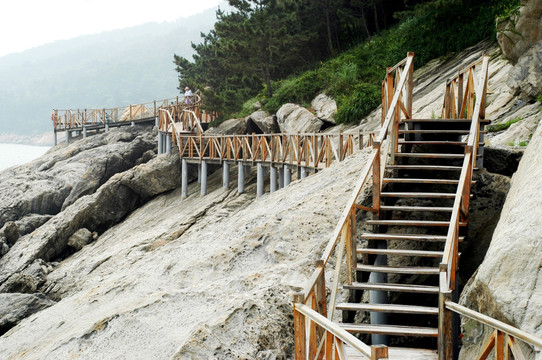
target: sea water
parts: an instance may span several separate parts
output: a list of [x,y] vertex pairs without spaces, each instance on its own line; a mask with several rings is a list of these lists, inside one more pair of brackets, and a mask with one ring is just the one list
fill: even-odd
[[0,143],[0,171],[9,167],[16,165],[20,165],[31,161],[39,157],[45,153],[51,147],[45,146],[39,146],[16,144],[8,144]]

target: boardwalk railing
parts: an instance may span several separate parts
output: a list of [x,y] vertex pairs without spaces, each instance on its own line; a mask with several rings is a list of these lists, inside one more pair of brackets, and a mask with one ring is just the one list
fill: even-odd
[[[452,299],[452,292],[456,290],[456,274],[458,266],[459,225],[468,219],[470,192],[473,171],[476,165],[476,160],[480,135],[480,120],[484,119],[485,112],[481,109],[485,106],[486,99],[489,56],[484,54],[481,63],[481,67],[478,73],[479,80],[474,82],[475,74],[474,68],[481,62],[476,62],[468,68],[461,71],[457,77],[449,81],[448,85],[457,84],[455,91],[446,91],[444,104],[452,104],[462,96],[454,98],[455,94],[462,94],[461,80],[464,73],[468,71],[469,77],[466,86],[465,95],[473,93],[466,97],[468,105],[463,100],[458,109],[473,107],[466,112],[472,116],[471,125],[465,148],[465,155],[453,207],[442,260],[440,266],[439,322],[439,359],[452,359],[454,346],[452,327],[452,315],[444,304]],[[455,112],[445,113],[446,116],[458,116],[462,118],[463,110],[459,113]],[[471,103],[475,98],[475,104]],[[444,108],[443,113],[448,110]],[[449,106],[448,109],[454,108]]]
[[201,99],[197,94],[190,98],[190,102],[183,96],[161,100],[157,100],[150,102],[113,108],[91,109],[83,109],[53,110],[51,117],[55,132],[74,129],[80,129],[86,126],[97,126],[115,123],[129,122],[146,119],[152,119],[158,117],[161,109],[168,109],[173,115],[184,109],[192,110],[198,113],[198,118],[205,122],[211,122],[217,117],[216,113],[202,111],[200,108],[201,103]]
[[518,345],[518,340],[525,342],[542,350],[542,339],[502,322],[460,305],[451,301],[445,301],[445,308],[462,316],[476,321],[482,324],[489,326],[494,329],[488,341],[483,345],[482,350],[476,360],[485,360],[494,350],[496,359],[511,359],[510,354],[517,360],[527,359]]
[[[327,359],[340,358],[344,342],[349,341],[348,344],[358,350],[361,355],[371,359],[387,359],[387,348],[370,347],[354,337],[345,339],[337,326],[331,328],[327,322],[333,320],[339,285],[339,279],[344,262],[347,284],[352,284],[357,263],[356,252],[356,210],[361,209],[376,213],[380,211],[380,193],[382,184],[383,168],[388,160],[388,153],[392,154],[397,148],[397,113],[412,106],[404,104],[403,100],[411,104],[412,94],[413,53],[409,53],[405,59],[387,72],[385,81],[386,91],[393,94],[390,98],[384,109],[385,114],[379,134],[373,139],[373,149],[370,154],[352,193],[321,258],[317,261],[315,270],[303,292],[294,296],[294,312],[296,359],[312,359],[325,357]],[[332,279],[330,298],[327,302],[324,279],[326,270],[333,253],[337,256]],[[369,179],[372,179],[373,199],[373,206],[369,208],[358,205],[358,199],[363,188],[369,185]],[[321,317],[314,316],[317,312]]]

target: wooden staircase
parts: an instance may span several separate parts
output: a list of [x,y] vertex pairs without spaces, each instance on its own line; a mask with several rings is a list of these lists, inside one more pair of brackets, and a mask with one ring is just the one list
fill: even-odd
[[[438,285],[439,265],[443,252],[465,152],[461,136],[469,132],[471,121],[464,119],[404,119],[399,122],[398,152],[394,154],[396,162],[386,165],[382,182],[382,191],[380,195],[380,213],[365,223],[372,226],[372,231],[360,235],[368,246],[357,249],[356,281],[342,286],[350,293],[349,302],[336,304],[336,309],[343,312],[343,328],[353,334],[385,335],[385,337],[372,336],[373,341],[389,340],[389,344],[412,345],[429,349],[436,349],[436,341],[431,339],[438,336],[437,319],[438,313]],[[387,300],[382,303],[369,303],[365,292],[376,294],[376,298]],[[353,321],[364,317],[373,316],[372,324],[358,324]],[[459,223],[463,231],[458,241],[464,241],[466,222]],[[384,313],[388,316],[374,317],[374,313]],[[385,323],[379,324],[378,319]]]

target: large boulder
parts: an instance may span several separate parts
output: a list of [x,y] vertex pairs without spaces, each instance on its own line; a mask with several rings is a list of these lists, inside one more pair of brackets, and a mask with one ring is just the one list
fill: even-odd
[[239,118],[237,119],[230,119],[223,122],[218,125],[219,126],[209,128],[205,133],[207,135],[222,135],[245,134],[255,132],[259,132],[252,122],[249,122],[249,118]]
[[337,111],[337,106],[335,100],[325,94],[321,93],[313,99],[311,103],[311,107],[316,111],[316,114],[319,119],[329,123],[336,124],[335,119],[335,115]]
[[17,324],[23,319],[43,309],[55,304],[55,302],[47,298],[42,294],[30,294],[12,293],[10,294],[0,294],[0,336]]
[[249,122],[251,121],[260,131],[262,133],[266,134],[279,132],[280,130],[276,120],[274,116],[269,115],[266,111],[258,110],[250,115],[248,118]]
[[[540,229],[542,225],[542,199],[539,195],[542,185],[542,129],[540,126],[536,131],[512,179],[512,185],[484,260],[473,277],[465,287],[460,300],[463,305],[510,324],[539,337],[542,337],[542,293],[539,288],[542,281],[542,247],[540,243]],[[473,359],[490,335],[491,329],[473,321],[463,319],[463,346],[460,359]],[[542,359],[542,353],[532,354],[526,353],[526,359]]]
[[514,65],[522,55],[535,43],[542,40],[542,2],[539,0],[521,0],[522,5],[519,9],[519,13],[510,15],[512,16],[506,20],[499,20],[497,23],[497,39],[505,55]]
[[277,112],[277,121],[280,128],[281,132],[295,133],[299,132],[304,133],[311,133],[320,131],[324,123],[316,116],[308,110],[301,106],[289,103],[282,106]]
[[86,228],[82,228],[82,229],[77,230],[74,234],[69,237],[67,245],[71,247],[76,251],[79,251],[86,245],[93,241],[93,236],[91,232],[87,229]]
[[522,99],[526,101],[534,100],[538,95],[542,93],[542,40],[541,40],[529,48],[524,54],[520,56],[517,63],[510,72],[508,80],[508,84],[513,91],[514,95],[521,95]]
[[12,246],[19,239],[20,233],[19,235],[19,230],[17,224],[13,221],[9,221],[5,223],[5,224],[0,230],[0,239],[2,239],[3,237],[4,242],[10,246]]

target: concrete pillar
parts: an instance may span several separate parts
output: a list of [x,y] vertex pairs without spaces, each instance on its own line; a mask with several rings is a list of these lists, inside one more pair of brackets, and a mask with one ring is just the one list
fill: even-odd
[[238,164],[238,193],[240,194],[244,193],[244,188],[245,174],[245,170],[243,165],[241,161],[239,161]]
[[66,130],[66,143],[69,143],[70,137],[70,131],[68,130]]
[[284,165],[284,186],[288,186],[290,184],[291,180],[291,169],[286,165]]
[[163,144],[162,146],[163,139],[162,132],[158,132],[158,146],[157,144],[158,151],[158,155],[162,154]]
[[277,189],[277,169],[272,164],[270,167],[270,193],[272,193],[276,191]]
[[205,160],[202,160],[201,167],[201,195],[206,195],[207,193],[207,164]]
[[85,127],[83,127],[83,138],[86,138],[87,136],[87,128]]
[[[375,304],[388,304],[388,296],[386,291],[376,291],[370,290],[370,303]],[[370,324],[388,324],[388,314],[383,312],[370,312]],[[369,276],[369,283],[387,283],[387,273],[382,273],[372,272]],[[373,334],[371,337],[371,341],[372,345],[377,345],[379,344],[388,345],[388,336],[386,335]],[[375,259],[374,265],[379,266],[383,266],[387,265],[387,255],[377,255]],[[386,241],[376,241],[375,244],[376,248],[381,249],[386,249],[387,246]]]
[[58,145],[57,144],[57,132],[55,129],[54,134],[54,146]]
[[280,190],[281,189],[284,187],[284,179],[285,167],[283,167],[278,169],[279,182],[278,186]]
[[132,127],[135,126],[135,122],[133,121],[131,121],[131,125]]
[[307,177],[308,176],[308,172],[306,167],[301,167],[300,178],[303,179]]
[[165,133],[166,141],[166,153],[169,155],[171,155],[172,150],[172,146],[171,137],[166,134]]
[[297,168],[297,178],[298,180],[301,179],[301,168],[299,165]]
[[159,125],[159,118],[157,115],[155,118],[155,126],[158,127]]
[[181,185],[182,189],[182,197],[187,197],[188,175],[188,168],[187,164],[186,159],[183,158],[181,162],[182,162],[182,167],[181,172],[182,181]]
[[226,189],[230,188],[229,187],[229,170],[230,172],[229,166],[230,166],[228,162],[224,160],[223,165],[223,187]]
[[264,171],[263,167],[261,163],[258,163],[257,166],[257,197],[261,197],[263,195],[264,191]]
[[106,133],[109,132],[109,125],[107,122],[105,125],[105,131]]
[[245,170],[244,168],[245,174],[245,176],[249,176],[251,172],[251,166],[249,165],[245,165]]
[[198,176],[198,184],[201,184],[202,174],[202,168],[201,164],[202,163],[198,164],[197,170]]

